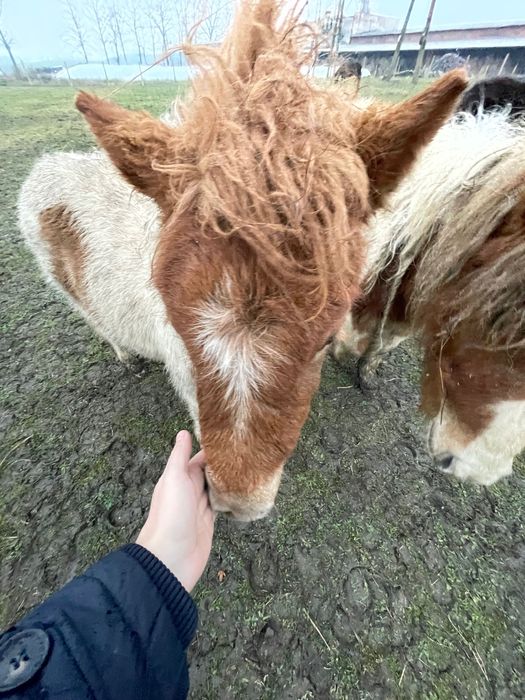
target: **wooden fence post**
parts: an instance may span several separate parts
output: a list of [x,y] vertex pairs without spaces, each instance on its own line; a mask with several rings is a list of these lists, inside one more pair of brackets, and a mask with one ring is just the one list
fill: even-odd
[[498,76],[502,74],[504,68],[510,55],[511,54],[507,53],[504,58],[502,62],[498,72]]

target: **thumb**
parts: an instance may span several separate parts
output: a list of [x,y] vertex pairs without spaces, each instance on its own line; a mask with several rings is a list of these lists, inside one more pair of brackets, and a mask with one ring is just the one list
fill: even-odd
[[167,477],[173,477],[183,472],[187,471],[189,461],[191,456],[192,448],[192,441],[190,433],[184,429],[177,434],[176,441],[167,463],[164,474]]

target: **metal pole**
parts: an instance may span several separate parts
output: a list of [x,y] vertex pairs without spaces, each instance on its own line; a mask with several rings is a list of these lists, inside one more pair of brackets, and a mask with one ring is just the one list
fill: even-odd
[[409,5],[405,19],[396,46],[391,62],[390,68],[385,77],[388,80],[390,80],[396,72],[399,60],[400,53],[401,47],[405,37],[409,21],[414,4],[416,0],[411,0]]
[[436,2],[436,0],[431,0],[427,20],[420,39],[420,46],[413,75],[413,83],[417,82],[420,73],[423,66],[427,36],[429,31],[434,10]]

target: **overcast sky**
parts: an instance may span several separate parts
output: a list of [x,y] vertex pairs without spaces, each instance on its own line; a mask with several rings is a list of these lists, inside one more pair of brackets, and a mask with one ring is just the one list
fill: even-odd
[[[13,40],[13,48],[15,55],[25,61],[48,58],[69,57],[76,54],[66,41],[67,28],[62,7],[62,0],[3,0],[3,8],[0,25]],[[432,26],[460,24],[501,20],[525,20],[525,0],[498,0],[494,3],[487,0],[437,0]],[[371,0],[372,10],[378,13],[401,18],[406,11],[408,0]],[[420,28],[424,23],[430,0],[416,0],[410,25],[414,28]],[[336,7],[336,0],[309,0],[308,16],[314,17],[317,11]],[[346,0],[346,14],[351,14],[357,0]],[[0,48],[0,56],[4,57],[5,51]]]

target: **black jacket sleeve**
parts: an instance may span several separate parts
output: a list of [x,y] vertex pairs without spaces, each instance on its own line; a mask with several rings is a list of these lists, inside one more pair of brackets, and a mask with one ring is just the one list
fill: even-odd
[[[188,676],[186,650],[196,630],[197,612],[192,599],[175,577],[153,554],[138,545],[131,544],[106,556],[43,603],[0,637],[0,698],[27,700],[34,698],[54,700],[175,700],[186,698],[188,690]],[[8,687],[18,682],[17,688]]]

